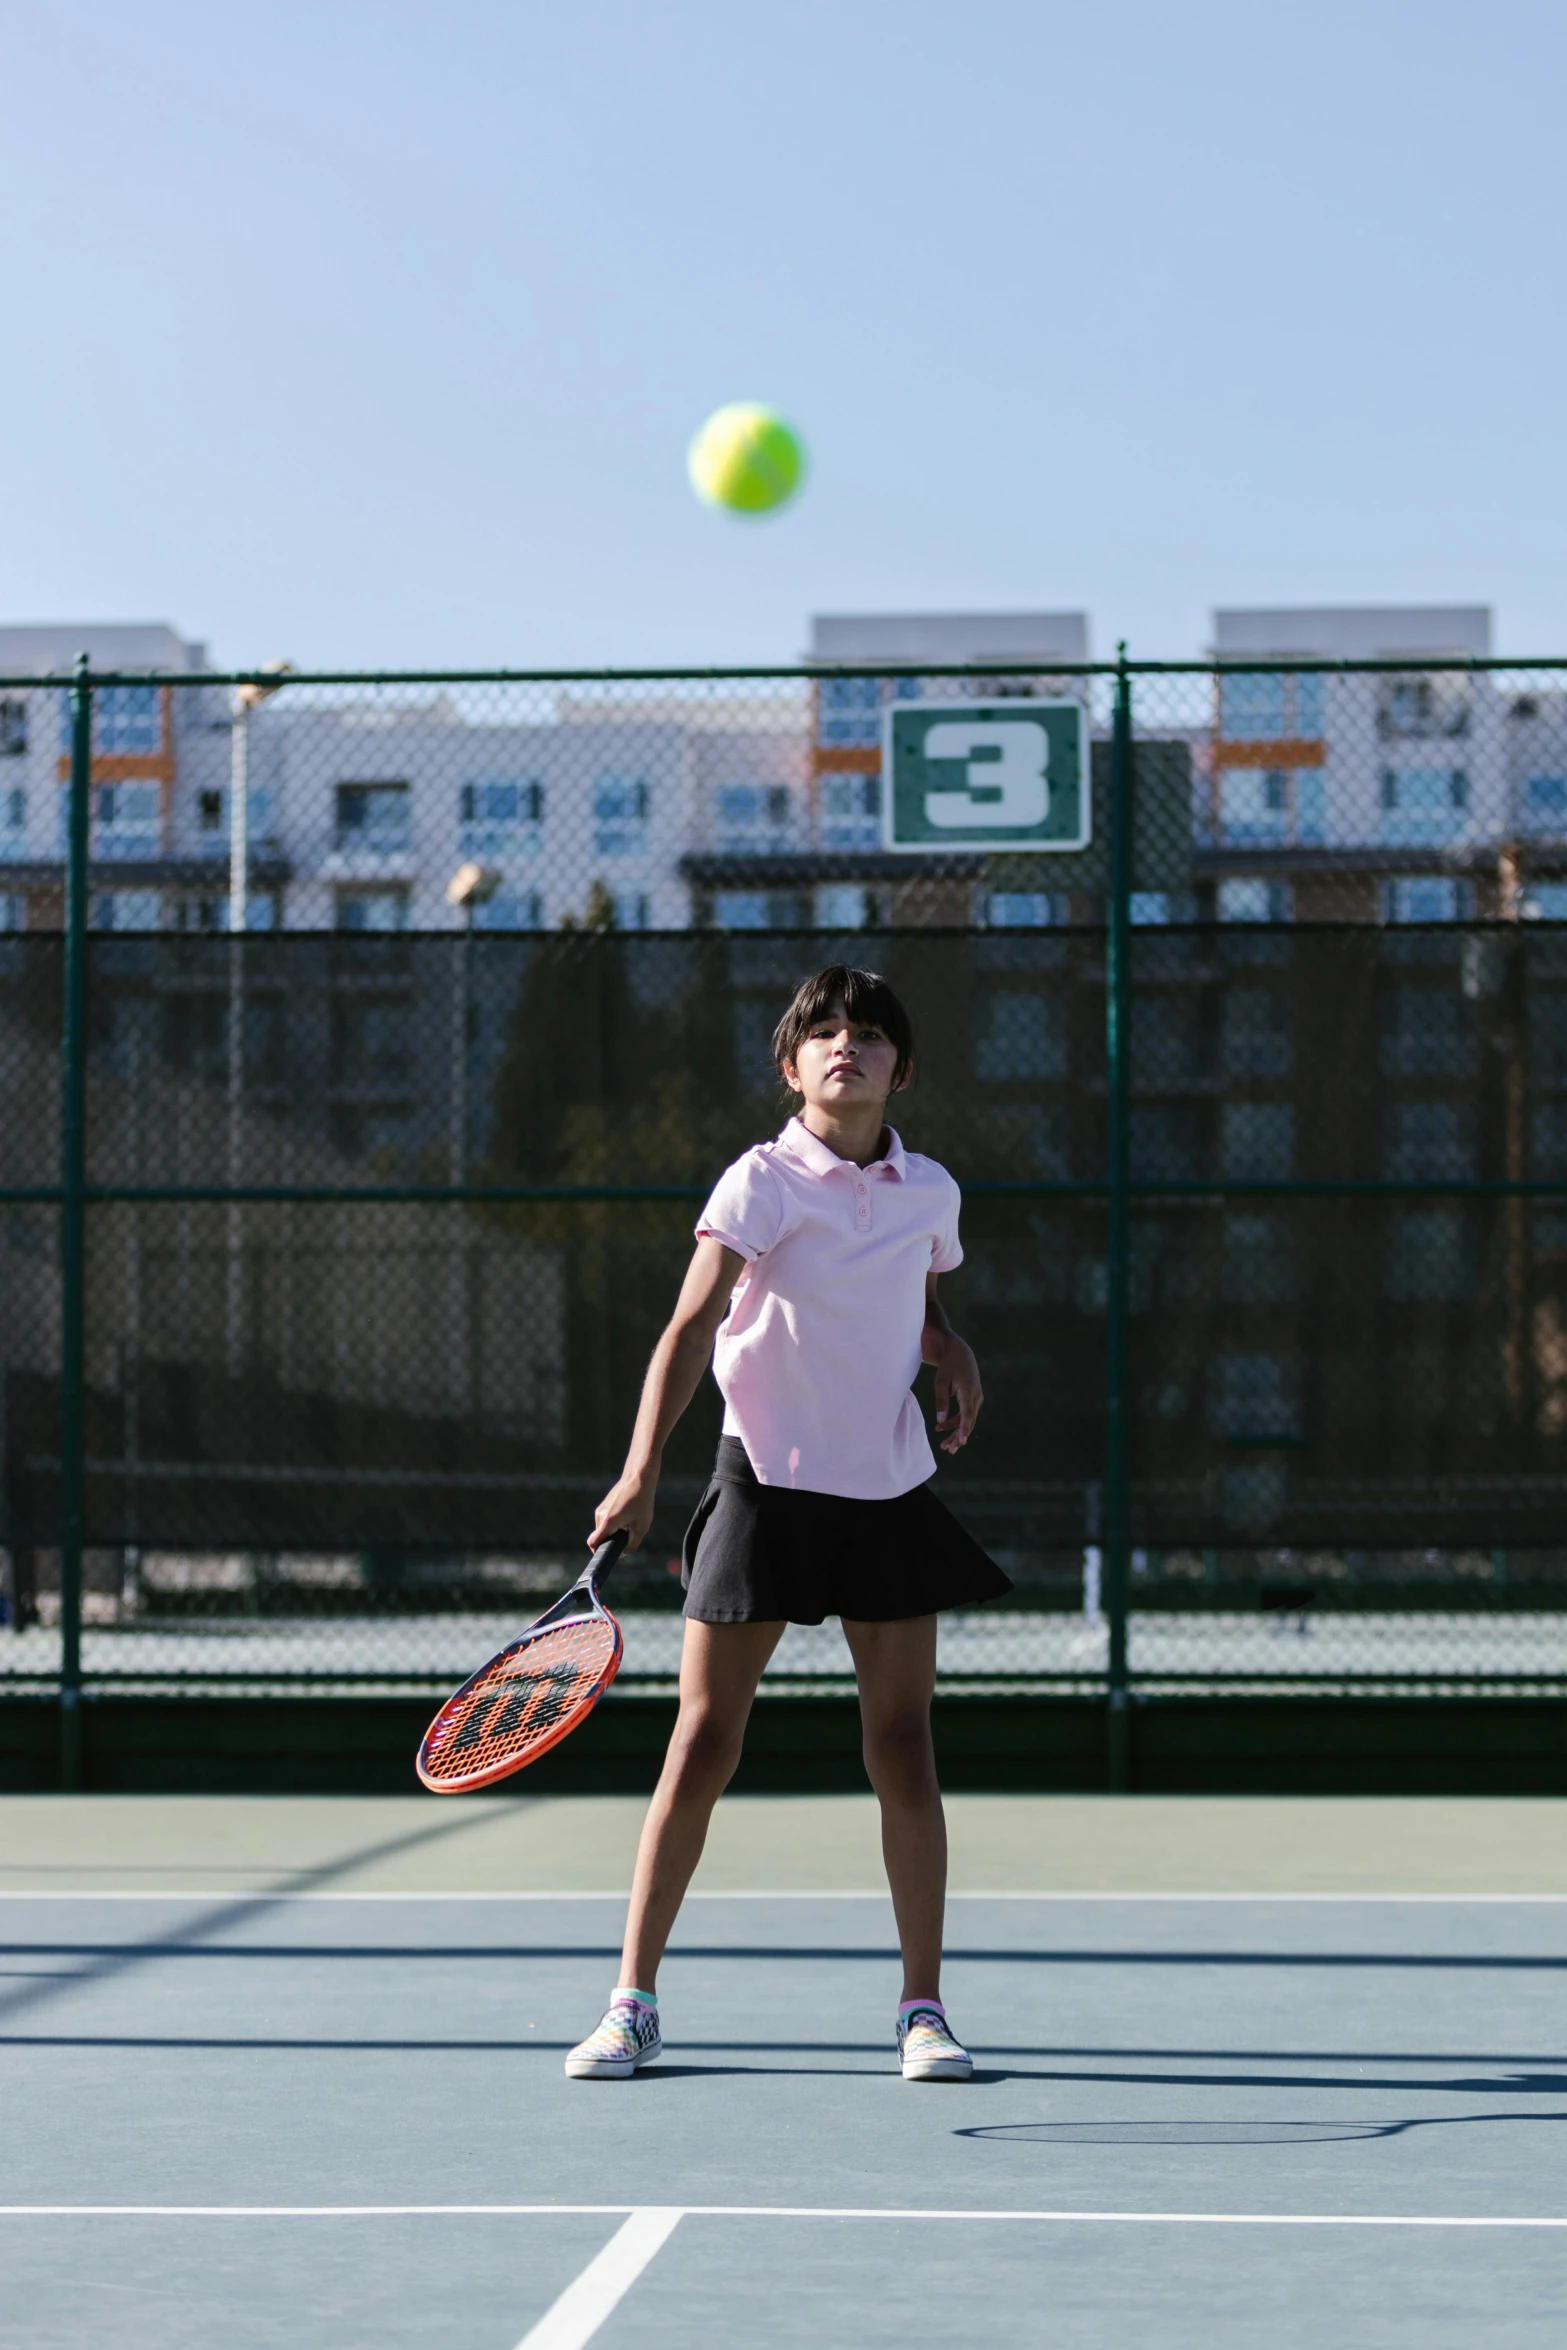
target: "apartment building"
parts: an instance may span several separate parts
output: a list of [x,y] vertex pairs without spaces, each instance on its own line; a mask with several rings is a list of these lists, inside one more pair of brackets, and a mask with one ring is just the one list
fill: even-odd
[[472,916],[480,929],[537,930],[611,917],[622,930],[682,929],[692,922],[691,894],[681,863],[692,839],[794,840],[805,816],[802,696],[735,697],[727,702],[533,693],[519,723],[498,722],[483,705],[518,705],[520,696],[501,688],[467,710],[443,694],[408,703],[349,698],[325,707],[266,706],[254,718],[250,770],[264,822],[289,866],[287,921],[292,928],[387,931],[443,929],[462,922],[445,894],[458,867],[475,862],[494,885]]
[[[1098,899],[1064,895],[1042,858],[997,866],[977,853],[911,861],[882,850],[881,726],[889,700],[1082,693],[1090,630],[1083,612],[825,615],[812,621],[808,681],[775,685],[283,692],[248,720],[249,927],[324,930],[534,929],[608,918],[624,929],[777,928],[953,923],[1029,927],[1093,917]],[[1179,890],[1138,892],[1138,918],[1446,920],[1472,913],[1567,914],[1567,693],[1468,668],[1492,643],[1484,606],[1218,610],[1209,648],[1222,661],[1453,659],[1452,670],[1300,675],[1283,670],[1135,682],[1137,738],[1179,745],[1193,779],[1188,870]],[[235,725],[226,689],[127,683],[99,691],[93,764],[91,920],[105,930],[215,930],[228,922]],[[165,625],[0,628],[0,928],[55,928],[61,919],[69,671],[78,652],[117,672],[203,672],[206,648]],[[447,901],[452,874],[469,862],[484,868],[491,895],[465,916]],[[5,687],[5,678],[54,673],[61,687]],[[884,661],[894,673],[832,675]],[[967,662],[979,677],[939,674]]]
[[[92,918],[97,927],[139,929],[196,923],[202,903],[228,888],[222,795],[228,767],[228,700],[220,692],[127,683],[102,688],[96,698],[91,801]],[[205,647],[163,624],[72,624],[0,627],[0,929],[55,928],[63,921],[64,786],[69,770],[69,699],[64,684],[82,651],[96,668],[121,672],[198,673],[207,667]],[[274,894],[284,875],[265,854],[255,868],[258,889]],[[63,680],[60,689],[8,686],[6,680],[54,673]]]
[[[694,846],[741,856],[806,846],[811,822],[805,688],[714,695],[499,687],[466,692],[280,694],[246,720],[247,927],[378,931],[459,928],[468,917],[448,903],[447,887],[460,865],[480,864],[490,892],[470,915],[477,928],[528,930],[608,918],[626,930],[686,928],[697,911],[683,861]],[[70,745],[68,678],[78,655],[132,680],[97,690],[92,772],[90,921],[98,930],[221,931],[229,919],[236,715],[227,689],[134,683],[134,672],[199,674],[208,666],[204,647],[164,625],[0,628],[0,930],[58,929],[63,917],[64,816]],[[5,680],[54,674],[60,686],[5,686]]]
[[1213,615],[1212,652],[1229,661],[1454,658],[1452,671],[1336,675],[1242,674],[1220,680],[1208,754],[1206,805],[1198,809],[1198,869],[1215,884],[1220,912],[1425,922],[1488,914],[1558,912],[1552,844],[1567,835],[1567,707],[1559,693],[1521,692],[1502,673],[1469,671],[1467,661],[1491,653],[1490,613],[1483,607],[1221,610]]

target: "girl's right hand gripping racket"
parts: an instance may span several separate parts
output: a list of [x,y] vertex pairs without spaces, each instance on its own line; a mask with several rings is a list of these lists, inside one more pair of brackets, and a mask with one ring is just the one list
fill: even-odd
[[488,1786],[534,1761],[566,1737],[593,1709],[621,1666],[623,1639],[618,1622],[601,1603],[598,1590],[625,1547],[628,1536],[619,1531],[595,1549],[580,1580],[516,1640],[494,1656],[442,1706],[421,1743],[415,1764],[423,1786],[437,1793],[467,1792]]

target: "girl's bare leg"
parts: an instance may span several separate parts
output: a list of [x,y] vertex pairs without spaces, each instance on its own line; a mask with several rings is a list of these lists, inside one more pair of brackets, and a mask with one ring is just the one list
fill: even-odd
[[903,1952],[903,1999],[939,1998],[947,1855],[945,1823],[929,1725],[936,1666],[936,1616],[927,1616],[882,1623],[844,1620],[843,1627],[855,1664],[860,1696],[865,1766],[881,1807],[882,1847]]
[[670,1930],[703,1849],[713,1807],[737,1766],[758,1681],[785,1628],[782,1622],[715,1625],[686,1619],[682,1652],[679,1712],[663,1769],[642,1829],[627,1922],[620,1977],[622,1985],[652,1992]]

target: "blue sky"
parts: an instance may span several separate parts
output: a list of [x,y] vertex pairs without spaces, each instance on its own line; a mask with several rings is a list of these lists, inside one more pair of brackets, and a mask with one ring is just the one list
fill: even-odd
[[[272,6],[59,0],[6,11],[6,138],[0,157],[9,328],[0,386],[10,458],[0,534],[0,619],[168,618],[235,663],[285,654],[308,664],[732,662],[794,658],[812,610],[1088,607],[1097,652],[1193,653],[1213,604],[1490,600],[1505,652],[1567,650],[1565,15],[1525,1],[1358,0],[1059,6],[1056,0],[788,0],[745,8],[702,0],[275,0]],[[798,421],[812,452],[808,491],[783,517],[744,524],[699,508],[684,481],[685,442],[713,405],[763,397]]]

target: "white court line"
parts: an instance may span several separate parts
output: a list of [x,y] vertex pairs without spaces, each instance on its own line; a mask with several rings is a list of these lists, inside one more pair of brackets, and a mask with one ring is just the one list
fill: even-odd
[[582,2350],[664,2244],[684,2214],[679,2208],[643,2207],[633,2210],[613,2237],[520,2341],[516,2350]]
[[[273,1890],[244,1886],[154,1889],[0,1888],[0,1901],[202,1902],[263,1901],[270,1903],[460,1903],[628,1901],[629,1889],[458,1891],[392,1891]],[[1167,1904],[1282,1904],[1534,1906],[1567,1906],[1567,1893],[1292,1891],[948,1890],[946,1901]],[[685,1902],[752,1901],[890,1901],[886,1887],[859,1889],[766,1888],[689,1891]]]
[[362,2205],[172,2205],[84,2204],[0,2204],[0,2218],[311,2219],[373,2219],[422,2217],[645,2216],[668,2220],[665,2235],[680,2218],[1055,2224],[1070,2225],[1407,2228],[1411,2229],[1567,2229],[1567,2216],[1274,2213],[1071,2209],[1005,2209],[726,2205],[651,2207],[620,2204],[558,2203],[409,2203]]

